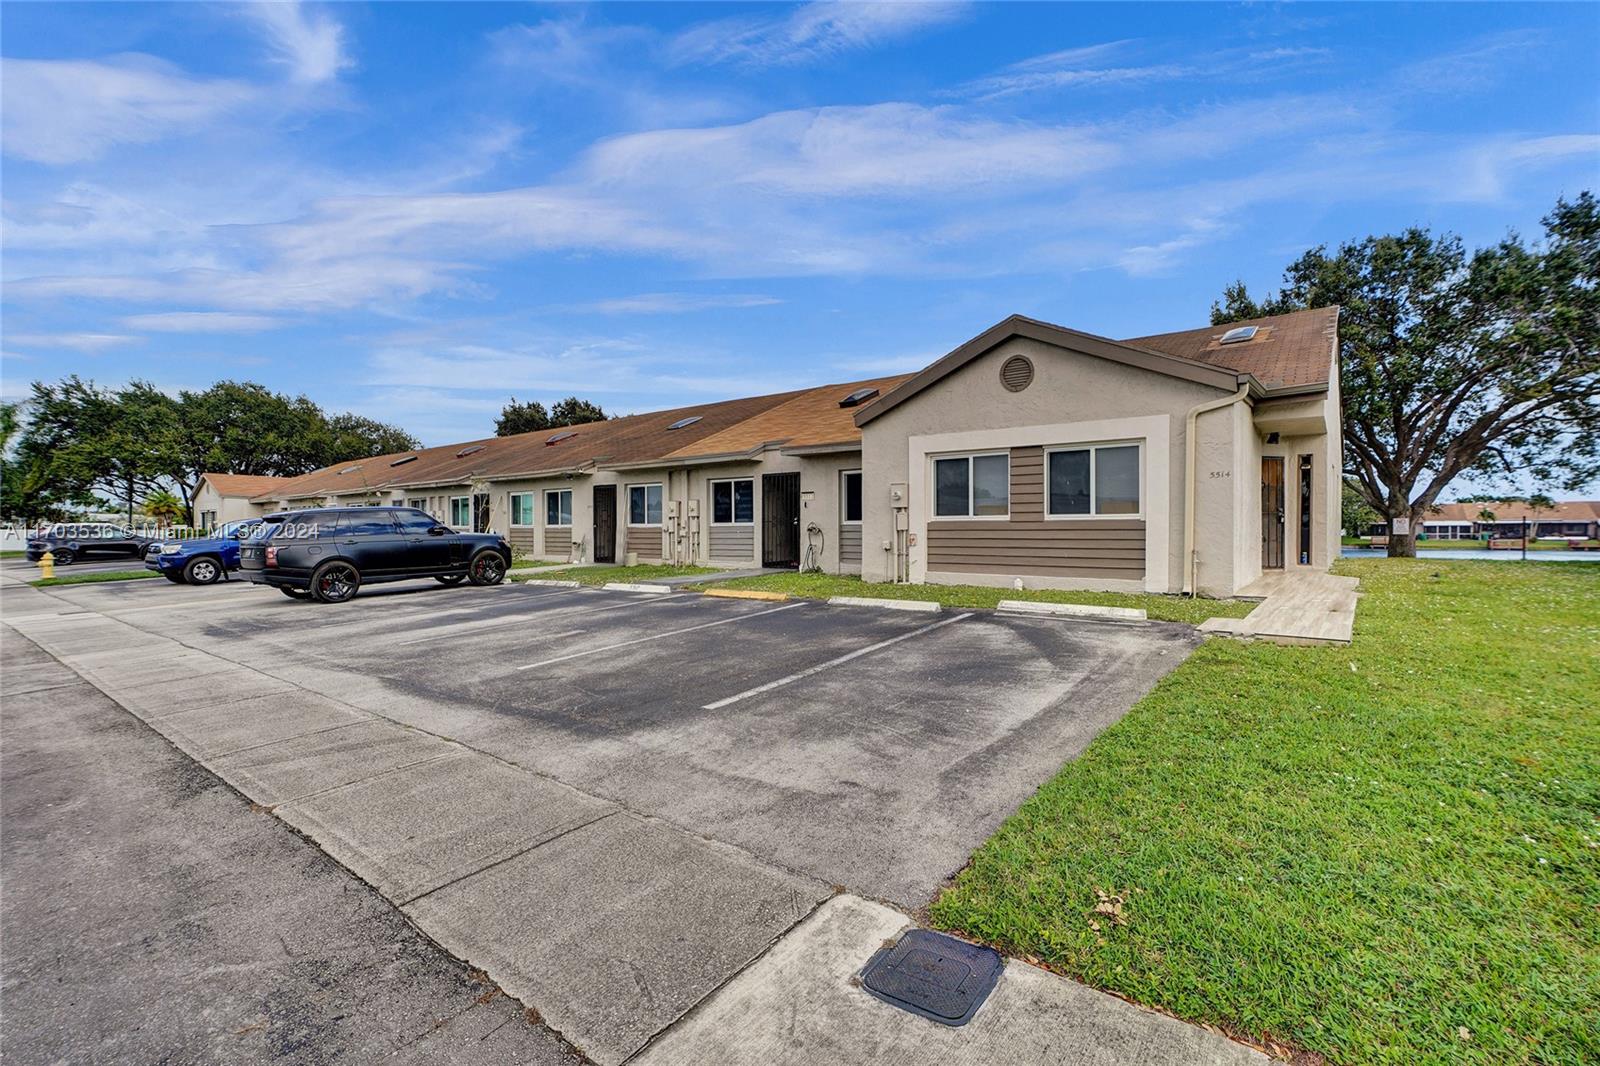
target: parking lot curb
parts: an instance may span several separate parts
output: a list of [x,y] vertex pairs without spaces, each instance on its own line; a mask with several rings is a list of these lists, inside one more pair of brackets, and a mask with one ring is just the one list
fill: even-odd
[[872,607],[896,610],[929,613],[937,613],[943,609],[937,601],[911,600],[845,596],[832,596],[827,601],[830,605]]
[[790,599],[789,594],[780,592],[757,590],[727,589],[706,589],[702,595],[723,598],[729,598],[784,602]]
[[515,582],[519,584],[523,584],[567,588],[578,588],[583,587],[581,582],[574,580],[550,579],[522,579]]
[[642,593],[663,594],[674,591],[670,586],[654,584],[609,582],[602,586],[604,590],[609,591],[638,592]]
[[1101,618],[1122,621],[1147,621],[1147,612],[1142,609],[1122,608],[1118,607],[1032,601],[1002,600],[996,605],[999,612],[1054,616]]

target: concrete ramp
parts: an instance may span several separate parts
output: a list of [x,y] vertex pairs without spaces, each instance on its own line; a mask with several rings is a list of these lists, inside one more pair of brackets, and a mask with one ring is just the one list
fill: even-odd
[[1239,591],[1243,598],[1263,597],[1263,601],[1245,618],[1211,618],[1199,626],[1201,632],[1260,639],[1286,644],[1350,644],[1356,608],[1358,579],[1318,572],[1267,573]]

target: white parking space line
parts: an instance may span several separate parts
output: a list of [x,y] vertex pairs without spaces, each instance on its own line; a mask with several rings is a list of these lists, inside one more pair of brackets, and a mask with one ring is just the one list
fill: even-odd
[[[541,611],[530,614],[525,614],[510,618],[499,617],[477,621],[470,621],[439,627],[425,636],[401,642],[396,646],[403,647],[427,642],[440,638],[523,624],[539,619],[545,613]],[[672,602],[680,603],[693,602],[686,598],[674,600],[655,599],[627,601],[589,609],[584,609],[562,615],[563,620],[574,617],[583,616],[624,608],[651,606]]]
[[775,680],[703,706],[703,710],[716,710],[755,696],[774,690],[912,638],[955,623],[972,616],[970,611],[873,644],[779,679]]
[[806,602],[797,602],[779,607],[672,630],[661,633],[569,654],[517,667],[518,671],[535,669],[591,655],[598,654],[686,633],[734,623],[804,606]]

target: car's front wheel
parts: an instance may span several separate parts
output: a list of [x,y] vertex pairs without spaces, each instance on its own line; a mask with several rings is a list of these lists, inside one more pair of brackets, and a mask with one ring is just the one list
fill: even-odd
[[70,565],[74,560],[75,556],[73,551],[69,548],[62,548],[52,550],[53,561],[55,565]]
[[183,575],[185,580],[190,584],[197,585],[206,585],[216,582],[221,576],[221,566],[215,559],[203,556],[190,560],[185,566]]
[[331,561],[322,565],[313,572],[310,585],[311,595],[315,600],[324,603],[343,603],[355,596],[361,584],[360,574],[352,564],[342,561]]
[[474,556],[469,565],[469,578],[472,584],[480,586],[490,586],[499,584],[504,578],[507,567],[505,559],[499,552],[492,549],[485,549]]

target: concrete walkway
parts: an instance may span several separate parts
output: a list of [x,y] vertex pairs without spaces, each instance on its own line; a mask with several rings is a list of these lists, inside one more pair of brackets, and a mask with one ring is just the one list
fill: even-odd
[[1283,571],[1265,574],[1239,591],[1240,598],[1262,598],[1262,602],[1245,618],[1210,618],[1199,626],[1201,632],[1261,639],[1284,644],[1350,644],[1356,610],[1358,579],[1312,571]]
[[913,927],[904,915],[885,906],[843,894],[826,903],[781,942],[633,1060],[639,1066],[701,1066],[708,1063],[760,1063],[766,1066],[913,1066],[931,1062],[983,1064],[987,1066],[1123,1066],[1127,1064],[1182,1063],[1188,1066],[1248,1066],[1267,1063],[1266,1055],[1215,1034],[1111,997],[1017,960],[1009,960],[997,986],[967,1025],[954,1029],[888,1005],[858,987],[857,974],[878,947]]

